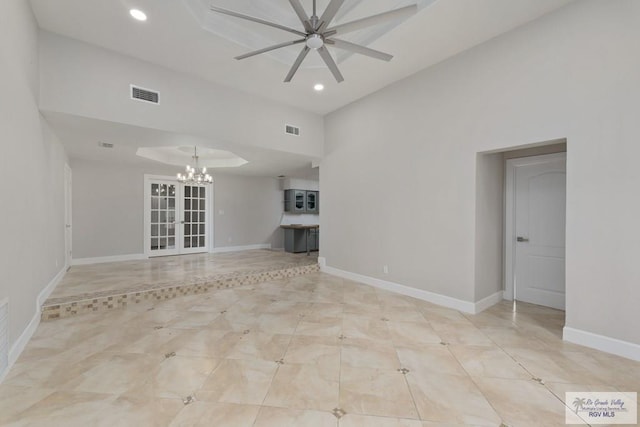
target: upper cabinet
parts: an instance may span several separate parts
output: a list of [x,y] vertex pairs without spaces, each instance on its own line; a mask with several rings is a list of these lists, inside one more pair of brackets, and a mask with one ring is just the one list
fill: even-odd
[[318,192],[316,191],[306,191],[306,212],[309,213],[318,213],[319,209],[318,208]]
[[319,191],[296,190],[292,189],[290,190],[285,190],[284,195],[284,208],[285,212],[298,213],[311,213],[315,214],[319,212]]

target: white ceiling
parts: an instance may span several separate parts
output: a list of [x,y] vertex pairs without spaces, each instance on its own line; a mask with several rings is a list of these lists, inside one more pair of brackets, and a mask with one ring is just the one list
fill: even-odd
[[[419,12],[406,20],[385,25],[382,29],[357,32],[343,38],[395,55],[389,63],[358,55],[339,55],[332,51],[346,80],[338,84],[312,51],[290,84],[282,82],[301,46],[292,46],[270,55],[261,55],[241,61],[234,60],[234,56],[298,37],[288,33],[230,17],[217,15],[207,10],[210,4],[290,25],[296,25],[298,19],[286,0],[30,0],[41,28],[255,95],[320,114],[326,114],[427,67],[537,18],[573,0],[346,0],[335,22],[346,22],[414,3],[419,5]],[[45,116],[63,142],[69,157],[124,164],[161,165],[157,162],[134,155],[139,147],[164,147],[194,145],[232,151],[250,162],[242,167],[225,169],[224,173],[275,177],[281,175],[317,179],[317,168],[311,168],[312,158],[253,147],[225,146],[190,135],[182,135],[44,111]],[[135,7],[147,12],[148,20],[143,23],[133,20],[127,11]],[[113,143],[115,147],[110,150],[97,147],[98,141]],[[315,83],[324,83],[325,91],[318,94],[312,89]],[[313,0],[301,0],[309,14]],[[330,0],[318,0],[318,8],[321,12]]]
[[[272,55],[262,55],[237,62],[233,57],[247,52],[248,48],[267,47],[270,41],[261,46],[259,37],[249,44],[245,38],[242,46],[203,28],[206,23],[219,18],[203,16],[193,12],[199,3],[206,5],[209,0],[30,0],[36,17],[43,29],[94,44],[179,71],[320,114],[326,114],[394,82],[496,36],[537,18],[572,1],[570,0],[438,0],[433,3],[421,1],[426,7],[373,42],[369,47],[393,54],[395,58],[389,63],[358,55],[344,57],[339,67],[346,79],[338,85],[325,67],[301,68],[291,84],[282,82],[291,65]],[[348,10],[341,20],[348,21],[386,11],[408,3],[403,0],[346,0],[345,5]],[[273,19],[290,6],[287,0],[211,0],[216,6],[245,11],[267,11],[263,5],[272,3],[274,13],[264,17]],[[265,34],[288,41],[289,34],[230,17],[225,17],[253,34]],[[127,12],[132,6],[144,10],[149,20],[143,23],[133,20]],[[324,83],[326,90],[316,94],[312,88],[315,83]],[[295,56],[300,46],[284,48],[286,54]],[[301,0],[308,11],[312,0]],[[320,11],[327,4],[327,0],[319,0]],[[290,19],[295,20],[295,13],[291,10]]]
[[[161,169],[172,174],[183,172],[184,165],[191,163],[190,154],[185,156],[185,163],[181,166],[174,166],[135,155],[138,148],[149,147],[182,147],[186,146],[213,147],[211,141],[192,135],[174,133],[59,113],[51,112],[43,112],[47,121],[55,130],[57,136],[63,141],[68,155],[73,158],[121,165],[140,166],[155,170]],[[280,175],[291,177],[318,179],[318,169],[311,166],[314,159],[304,156],[256,147],[241,146],[236,144],[232,146],[225,146],[218,143],[215,148],[225,150],[232,150],[234,154],[248,161],[248,163],[238,167],[209,170],[214,176],[218,173],[276,177]],[[98,142],[114,143],[114,148],[102,148],[98,146]]]

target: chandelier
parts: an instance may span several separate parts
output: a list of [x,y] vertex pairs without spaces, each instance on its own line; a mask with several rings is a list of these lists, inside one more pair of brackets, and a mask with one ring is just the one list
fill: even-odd
[[194,147],[194,154],[192,158],[194,159],[195,167],[192,167],[189,165],[186,166],[184,174],[180,173],[177,174],[177,180],[181,183],[189,185],[202,185],[209,184],[213,182],[212,176],[206,173],[206,167],[199,168],[198,163],[197,147]]

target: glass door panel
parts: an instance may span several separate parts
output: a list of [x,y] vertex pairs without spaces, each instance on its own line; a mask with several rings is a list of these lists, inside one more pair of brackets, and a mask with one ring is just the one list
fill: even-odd
[[149,234],[148,247],[147,249],[151,256],[172,254],[176,252],[175,235],[176,201],[177,185],[171,183],[158,181],[149,183],[149,208]]
[[211,186],[200,186],[186,185],[167,180],[147,178],[145,182],[145,253],[150,256],[174,255],[184,253],[208,252],[209,237],[207,234],[210,230],[208,208],[211,195]]
[[207,188],[203,186],[192,186],[184,185],[184,198],[183,202],[184,208],[184,220],[183,245],[185,253],[194,252],[204,252],[207,248],[207,242],[206,235],[207,225],[206,220],[207,192]]

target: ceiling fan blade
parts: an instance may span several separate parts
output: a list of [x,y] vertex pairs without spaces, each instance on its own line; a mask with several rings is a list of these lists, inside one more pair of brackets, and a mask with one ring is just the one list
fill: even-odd
[[228,15],[242,19],[276,28],[285,31],[293,33],[302,37],[306,37],[306,33],[297,30],[289,27],[284,26],[261,19],[220,8],[211,6],[212,11]]
[[335,62],[326,47],[323,46],[317,50],[320,55],[335,78],[338,83],[345,81]]
[[293,45],[305,42],[305,39],[298,39],[300,40],[295,40],[282,43],[254,51],[235,57],[236,60],[240,60],[264,53],[274,50]]
[[321,32],[328,27],[328,26],[334,18],[344,2],[344,0],[332,0],[329,4],[320,18],[320,25],[316,31]]
[[326,32],[333,32],[333,34],[344,34],[362,29],[371,26],[378,25],[393,21],[401,18],[410,16],[418,12],[417,5],[411,5],[405,7],[375,15],[332,27],[327,29]]
[[290,3],[297,15],[304,27],[306,31],[310,32],[312,30],[311,26],[309,22],[309,17],[305,11],[299,0],[289,0]]
[[325,42],[334,46],[341,49],[360,54],[374,58],[386,61],[390,61],[393,57],[392,55],[379,51],[338,39],[326,39]]
[[309,47],[305,45],[303,49],[292,66],[284,81],[285,82],[290,82],[310,50],[310,48]]

